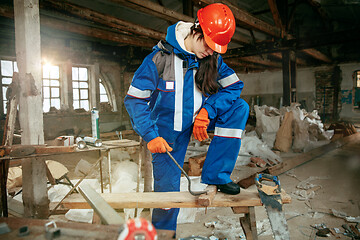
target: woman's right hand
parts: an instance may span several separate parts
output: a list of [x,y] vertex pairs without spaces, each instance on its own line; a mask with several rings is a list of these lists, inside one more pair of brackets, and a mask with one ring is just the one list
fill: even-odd
[[167,149],[170,153],[173,150],[168,144],[164,138],[160,137],[156,137],[147,144],[147,147],[151,153],[165,153]]

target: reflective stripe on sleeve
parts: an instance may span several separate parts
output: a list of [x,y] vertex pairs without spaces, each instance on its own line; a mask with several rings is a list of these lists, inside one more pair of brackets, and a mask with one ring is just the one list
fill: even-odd
[[239,81],[239,79],[235,73],[230,75],[229,76],[219,80],[220,85],[224,88],[227,88],[225,87],[232,85],[230,84],[234,84],[234,83]]
[[235,129],[227,128],[215,127],[214,135],[217,136],[224,137],[235,138],[239,138],[241,139],[242,134],[243,130],[241,129]]
[[129,89],[127,93],[128,95],[138,98],[149,98],[151,95],[151,90],[141,90],[131,85],[130,85]]
[[183,65],[183,60],[178,57],[174,54],[174,58],[175,82],[175,102],[174,123],[174,130],[177,131],[182,131],[182,125],[183,105],[183,87],[184,83],[183,68],[182,63]]
[[193,73],[194,89],[194,105],[193,122],[194,122],[196,115],[196,114],[199,110],[201,108],[202,102],[202,94],[201,92],[196,85],[195,81],[195,77],[196,71],[194,68]]

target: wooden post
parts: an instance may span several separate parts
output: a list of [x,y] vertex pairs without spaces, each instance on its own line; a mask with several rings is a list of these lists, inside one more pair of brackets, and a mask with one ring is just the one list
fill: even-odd
[[141,138],[140,141],[140,153],[144,167],[144,192],[151,192],[152,190],[152,164],[151,160],[152,158],[150,152],[147,148],[147,142],[145,141]]
[[[14,0],[15,42],[16,40],[16,58],[19,71],[20,86],[19,105],[19,119],[22,132],[21,137],[21,143],[24,145],[39,145],[44,143],[43,125],[42,92],[41,55],[39,0]],[[23,191],[23,197],[25,209],[25,213],[26,217],[45,218],[48,216],[48,201],[46,181],[46,168],[45,163],[42,159],[30,158],[23,160]]]
[[[47,218],[49,214],[49,200],[47,194],[47,190],[46,185],[47,181],[46,170],[46,164],[44,159],[35,158],[24,158],[22,161],[23,195],[24,213],[25,217],[34,218]],[[45,173],[44,175],[42,171],[44,169]],[[44,185],[46,187],[38,187]],[[24,170],[28,168],[28,171]]]
[[290,106],[291,99],[291,92],[290,73],[290,66],[289,55],[289,51],[283,51],[282,54],[282,63],[283,81],[283,106]]
[[282,54],[282,60],[283,82],[283,105],[286,106],[290,106],[291,102],[295,102],[297,101],[296,96],[296,59],[295,52],[293,51],[283,51]]

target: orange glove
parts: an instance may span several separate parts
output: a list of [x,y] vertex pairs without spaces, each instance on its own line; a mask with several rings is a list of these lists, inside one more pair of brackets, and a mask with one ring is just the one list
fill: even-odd
[[204,108],[202,108],[199,113],[196,117],[194,122],[193,133],[194,136],[196,140],[201,141],[205,140],[205,139],[209,138],[208,134],[207,133],[207,128],[209,124],[210,121],[208,117],[208,113],[206,109]]
[[156,137],[147,144],[147,147],[151,153],[165,153],[167,149],[169,152],[173,150],[168,144],[164,138],[160,137]]

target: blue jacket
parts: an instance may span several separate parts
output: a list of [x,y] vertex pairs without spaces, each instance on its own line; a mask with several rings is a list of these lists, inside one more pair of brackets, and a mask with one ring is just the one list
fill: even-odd
[[218,77],[217,81],[220,87],[218,92],[208,97],[204,97],[196,86],[194,79],[197,68],[198,70],[200,60],[192,53],[187,51],[184,46],[184,38],[190,31],[190,23],[179,22],[168,28],[166,40],[170,47],[161,41],[153,48],[153,52],[146,57],[141,65],[136,71],[124,102],[130,117],[133,128],[144,140],[148,142],[159,136],[163,137],[169,144],[174,143],[181,132],[191,127],[196,116],[201,107],[207,108],[210,120],[226,112],[240,95],[243,86],[243,82],[239,80],[235,72],[224,63],[222,57],[218,54]]

